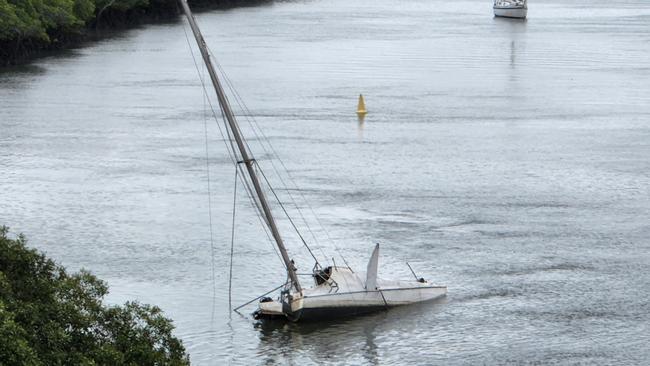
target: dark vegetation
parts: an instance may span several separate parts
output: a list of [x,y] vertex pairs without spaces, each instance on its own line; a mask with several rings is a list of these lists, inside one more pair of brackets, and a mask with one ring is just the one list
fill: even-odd
[[107,306],[101,301],[108,291],[105,283],[86,271],[70,274],[62,267],[35,250],[26,247],[26,240],[22,235],[14,239],[7,238],[8,229],[0,225],[0,365],[189,365],[189,359],[181,342],[172,335],[173,326],[170,320],[164,317],[159,308],[130,301],[123,306]]
[[[133,26],[147,22],[173,19],[179,15],[178,0],[0,0],[0,66],[4,66],[22,63],[47,51],[71,47],[84,41],[102,37],[104,31]],[[191,6],[200,8],[211,7],[229,7],[259,3],[265,1],[245,0],[188,0]]]

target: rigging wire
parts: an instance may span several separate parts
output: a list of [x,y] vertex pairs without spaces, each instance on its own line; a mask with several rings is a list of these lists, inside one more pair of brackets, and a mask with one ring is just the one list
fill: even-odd
[[[252,128],[253,132],[260,141],[260,144],[267,154],[270,154],[263,143],[265,140],[273,152],[269,155],[274,156],[278,159],[289,176],[292,179],[286,167],[270,142],[248,108],[223,69],[214,56],[210,49],[206,45],[209,55],[212,55],[214,62],[218,67],[232,94],[235,95],[236,101],[240,108],[245,111],[244,117]],[[202,78],[201,83],[203,89],[204,95],[207,99],[223,140],[228,140],[230,147],[227,151],[232,162],[238,166],[237,151],[234,146],[230,131],[226,125],[225,127],[228,138],[225,137],[215,112],[214,107],[208,96],[207,89]],[[242,174],[242,180],[253,206],[257,208],[257,215],[259,220],[264,222],[268,225],[262,225],[269,241],[276,254],[285,267],[286,266],[272,242],[266,226],[269,225],[267,218],[263,213],[258,200],[256,200],[249,183],[244,174]],[[264,176],[271,191],[278,201],[294,229],[307,249],[318,265],[320,264],[292,219],[269,182],[266,176]],[[273,168],[280,179],[307,228],[318,245],[318,241],[307,221],[283,179],[278,169],[274,164],[272,159],[270,159]],[[347,263],[336,244],[331,238],[311,207],[307,204],[323,230],[334,245],[336,250],[347,265]],[[183,28],[185,35],[195,66],[198,69],[197,63],[184,24]],[[226,124],[225,112],[223,107],[220,103],[219,105],[222,116],[222,121]],[[247,150],[252,150],[246,140],[244,140]],[[260,137],[255,128],[255,124],[263,137]],[[260,166],[255,162],[259,171],[264,175]],[[319,245],[318,248],[326,259],[327,258]],[[301,194],[304,200],[304,194],[298,189]],[[293,185],[297,187],[296,183],[292,181]],[[225,95],[227,102],[229,96]]]
[[[273,249],[276,255],[282,264],[282,266],[286,268],[286,266],[273,242],[269,233],[268,232],[267,224],[263,221],[267,220],[262,216],[261,209],[258,202],[254,199],[254,195],[244,174],[239,176],[247,191],[247,195],[251,201],[253,207],[257,208],[256,215],[262,224],[262,227],[266,235],[268,242]],[[204,80],[201,79],[201,85],[205,96],[221,136],[224,142],[229,141],[231,149],[227,149],[228,155],[233,165],[239,167],[237,156],[228,128],[224,126],[227,132],[229,137],[226,138],[220,124],[214,107],[208,95],[207,89]],[[199,68],[185,27],[185,23],[183,23],[183,29],[185,37],[196,69],[200,76]],[[226,122],[224,114],[223,108],[220,104],[222,119],[225,125]]]
[[[260,203],[253,192],[253,188],[251,188],[250,183],[246,178],[246,174],[244,173],[240,163],[244,163],[239,161],[234,162],[237,171],[241,171],[241,180],[243,183],[249,199],[264,231],[269,243],[285,269],[286,269],[286,265],[275,245],[273,243],[274,239],[272,239],[268,229],[270,225],[264,213]],[[236,152],[230,130],[225,126],[226,122],[225,112],[220,104],[222,120],[224,123],[224,127],[228,136],[228,140],[232,149],[236,156]]]
[[[282,163],[284,169],[288,172],[288,170],[266,134],[264,132],[243,99],[234,86],[232,82],[225,72],[223,68],[213,55],[215,62],[225,81],[228,88],[235,97],[235,101],[244,113],[243,116],[251,127],[251,129],[255,136],[260,141],[260,145],[265,153],[275,158]],[[280,171],[276,166],[272,159],[269,159],[273,169],[277,175],[285,189],[289,195],[297,209],[301,215],[305,224],[317,243],[318,239],[314,235],[308,223],[305,219],[300,208],[297,204],[285,182]],[[266,142],[271,150],[270,153],[263,142]],[[210,53],[212,52],[208,49]]]
[[[211,271],[212,291],[212,306],[211,321],[214,321],[214,310],[216,302],[216,289],[215,266],[215,254],[214,241],[213,228],[212,205],[211,182],[209,156],[208,131],[206,111],[206,96],[203,92],[202,98],[203,104],[203,120],[204,132],[205,154],[207,181],[208,203],[209,230],[210,238]],[[200,76],[201,82],[204,83],[205,73],[205,69],[202,68]]]
[[230,260],[229,277],[229,291],[228,295],[229,307],[230,311],[232,311],[232,284],[233,262],[234,249],[235,227],[236,210],[237,188],[237,184],[239,168],[238,170],[236,166],[235,173],[234,187],[233,198],[232,219],[231,232]]
[[[247,106],[243,106],[239,101],[243,102],[227,75],[214,56],[210,49],[206,46],[208,51],[221,73],[222,78],[226,81],[228,87],[232,94],[235,95],[236,102],[242,110],[248,111],[248,113],[244,113],[244,117],[252,127],[249,116],[251,113]],[[273,188],[270,184],[267,178],[267,183],[274,196],[275,196],[293,227],[312,257],[319,266],[320,264],[297,227],[282,204]],[[274,165],[272,160],[270,160],[276,173],[280,178],[286,190],[289,194],[293,202],[315,240],[318,241],[315,237],[298,206],[283,180],[278,170]],[[268,223],[259,203],[254,197],[257,197],[253,193],[249,185],[247,180],[245,180],[249,194],[264,219],[264,221]],[[230,134],[230,130],[226,127],[226,132],[233,152],[236,156],[236,150],[234,146],[232,138]],[[252,151],[251,147],[245,139],[244,143],[249,151]],[[223,108],[220,104],[222,118],[225,122],[225,117]],[[264,174],[259,164],[255,161],[257,167],[260,173]],[[258,139],[262,140],[253,127],[252,130]],[[264,134],[264,137],[271,148],[272,146]],[[268,152],[262,143],[260,144],[267,154]],[[226,100],[229,102],[227,94],[225,96]],[[263,133],[263,132],[258,125],[258,129]],[[323,252],[323,257],[327,258]],[[275,155],[279,158],[276,152]],[[319,248],[322,253],[322,250],[319,246]]]
[[[231,149],[227,149],[230,159],[234,166],[238,166],[238,157],[237,150],[234,145],[232,137],[229,129],[226,125],[226,120],[225,113],[222,106],[219,104],[222,119],[228,138],[226,138],[224,134],[215,111],[215,109],[210,99],[209,99],[207,90],[203,78],[201,81],[203,92],[210,106],[211,111],[220,133],[224,142],[228,140]],[[240,176],[250,198],[251,197],[255,197],[249,183],[245,178],[245,173]],[[184,33],[196,68],[198,73],[198,65],[186,31],[185,26],[183,26]],[[253,198],[252,201],[254,206],[257,210],[257,214],[265,218],[262,209],[257,201]],[[278,256],[277,250],[273,247]],[[267,237],[271,237],[268,234],[267,232]]]
[[[237,104],[246,112],[244,115],[252,130],[256,137],[260,140],[260,144],[265,152],[278,160],[282,166],[294,188],[301,196],[304,202],[311,212],[321,229],[326,235],[329,240],[334,246],[335,251],[339,254],[348,267],[350,267],[340,250],[336,242],[331,236],[306,198],[304,194],[297,185],[293,177],[266,135],[241,96],[237,91],[220,64],[216,59],[208,47],[208,52],[212,55],[216,65],[223,77],[229,89],[235,97]],[[300,215],[307,228],[317,245],[320,245],[311,228],[282,177],[271,158],[270,160],[271,164],[273,168]],[[264,140],[272,151],[270,154],[263,143]],[[320,253],[327,259],[327,257],[319,246]],[[262,136],[261,139],[256,131],[255,125]]]
[[[313,209],[309,204],[304,195],[295,182],[288,169],[265,133],[242,98],[221,66],[213,55],[217,67],[221,73],[225,81],[228,88],[235,97],[235,101],[244,112],[244,117],[251,127],[252,131],[260,142],[260,145],[265,153],[275,158],[279,161],[294,187],[294,189],[300,193],[305,203],[310,209],[313,215],[318,219]],[[319,250],[327,262],[328,256],[324,253],[318,239],[314,233],[286,183],[278,169],[272,159],[269,159],[272,167],[299,214],[303,222],[317,245]],[[331,238],[322,224],[318,221],[321,228],[327,235],[330,240],[334,245],[336,250],[343,259],[345,261],[336,244]],[[295,230],[302,239],[304,244],[307,245],[297,227],[293,225]],[[287,211],[284,210],[286,216],[292,221]],[[265,147],[264,142],[269,146],[271,152]],[[258,163],[258,169],[261,169]],[[273,189],[269,184],[269,188]]]
[[259,165],[256,163],[259,171],[262,175],[269,188],[273,194],[276,200],[282,209],[300,238],[302,242],[316,263],[316,265],[321,266],[318,260],[312,251],[297,228],[294,222],[289,215],[284,205],[279,198],[275,191],[271,186],[269,181],[263,171],[263,170],[259,169]]
[[[219,105],[223,123],[224,123],[224,128],[228,134],[228,138],[225,137],[214,108],[213,104],[208,96],[208,92],[203,78],[201,80],[201,84],[205,98],[206,98],[215,121],[219,130],[221,136],[224,142],[227,140],[230,145],[230,149],[227,150],[231,162],[236,166],[238,165],[237,150],[234,146],[233,141],[228,128],[226,125],[226,120],[224,111],[222,106]],[[183,23],[183,28],[186,40],[197,72],[199,72],[198,65],[184,24]],[[245,175],[242,174],[241,178],[248,190],[249,194],[252,194],[250,187],[245,179]],[[229,147],[227,143],[225,147]]]

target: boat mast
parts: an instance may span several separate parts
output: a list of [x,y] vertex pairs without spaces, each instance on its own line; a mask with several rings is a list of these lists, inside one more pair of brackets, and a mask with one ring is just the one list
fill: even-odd
[[254,168],[254,164],[255,160],[248,151],[244,142],[243,137],[223,89],[211,62],[208,50],[204,39],[188,5],[186,0],[179,0],[185,14],[188,20],[217,95],[218,100],[240,152],[241,156],[253,185],[264,214],[265,220],[269,227],[279,249],[287,270],[288,275],[293,285],[298,292],[302,291],[293,263],[289,257],[280,234],[263,190]]

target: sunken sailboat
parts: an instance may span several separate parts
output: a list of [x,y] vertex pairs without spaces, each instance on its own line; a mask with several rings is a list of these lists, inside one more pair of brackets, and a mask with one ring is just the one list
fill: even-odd
[[304,287],[298,277],[295,266],[285,247],[284,242],[258,175],[259,167],[247,145],[211,60],[205,41],[188,5],[186,0],[178,0],[189,22],[211,80],[230,135],[234,139],[239,166],[251,187],[250,191],[263,219],[264,223],[268,228],[279,251],[287,273],[287,281],[281,288],[277,298],[259,297],[259,306],[253,315],[258,319],[280,318],[292,321],[341,317],[367,313],[400,305],[406,305],[435,299],[446,295],[447,290],[446,286],[435,286],[421,278],[407,281],[391,281],[378,278],[379,244],[375,246],[365,272],[357,272],[346,266],[329,266],[324,268],[317,262],[311,275],[313,282],[312,287]]

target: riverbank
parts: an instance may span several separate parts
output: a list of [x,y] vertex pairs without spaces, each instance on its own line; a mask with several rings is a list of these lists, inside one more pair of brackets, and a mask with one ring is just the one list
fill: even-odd
[[167,365],[190,366],[189,357],[181,340],[174,336],[174,324],[158,307],[133,301],[127,302],[123,305],[109,305],[104,301],[109,292],[107,284],[85,269],[74,274],[42,253],[27,246],[27,241],[21,233],[12,238],[8,227],[0,225],[0,341],[0,365],[108,364]]
[[[11,0],[0,0],[0,67],[23,64],[41,56],[49,54],[53,51],[77,47],[86,42],[93,42],[117,31],[145,24],[173,20],[180,14],[176,0],[53,0],[46,4],[32,0],[19,1]],[[244,6],[251,6],[272,1],[270,0],[187,0],[196,10],[221,9]]]

